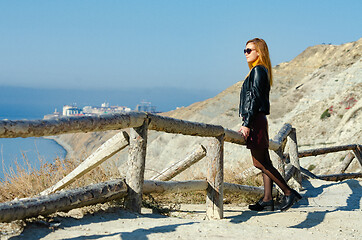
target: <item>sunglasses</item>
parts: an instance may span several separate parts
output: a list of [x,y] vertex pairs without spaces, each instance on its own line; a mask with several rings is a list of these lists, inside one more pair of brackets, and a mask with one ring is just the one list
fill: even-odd
[[245,53],[249,54],[256,49],[252,49],[248,48],[246,49],[244,49],[244,55]]

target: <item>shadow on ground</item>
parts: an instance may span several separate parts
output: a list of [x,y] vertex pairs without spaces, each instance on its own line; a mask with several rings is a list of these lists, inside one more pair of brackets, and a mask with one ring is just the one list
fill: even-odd
[[299,203],[301,204],[308,205],[308,197],[315,197],[321,194],[326,188],[337,185],[344,184],[348,185],[352,192],[348,197],[346,201],[346,205],[338,207],[333,210],[329,210],[309,212],[305,220],[297,225],[291,226],[293,228],[310,228],[314,227],[323,222],[324,219],[327,213],[330,213],[338,211],[353,211],[360,208],[360,201],[362,197],[362,187],[358,180],[351,179],[342,182],[327,184],[321,186],[317,188],[313,188],[309,181],[304,181],[302,186],[305,186],[307,190],[304,195],[306,196],[304,200]]
[[[312,228],[322,223],[328,213],[340,211],[354,211],[361,208],[362,186],[358,180],[351,179],[341,182],[332,182],[315,187],[307,180],[303,181],[303,185],[306,189],[302,196],[304,198],[292,207],[296,210],[300,207],[302,211],[307,213],[300,222],[287,228],[304,229]],[[134,219],[151,218],[156,220],[162,218],[168,218],[164,216],[153,214],[145,214],[139,215],[119,209],[112,212],[100,212],[93,214],[89,214],[78,220],[70,217],[60,217],[53,219],[61,224],[58,229],[64,229],[86,225],[93,223],[102,223],[122,219]],[[176,224],[171,224],[160,225],[148,228],[138,228],[134,230],[92,235],[71,237],[62,239],[72,240],[94,239],[110,237],[114,237],[122,239],[137,239],[146,240],[150,234],[175,232],[179,226],[196,224],[201,222],[193,220],[193,221]],[[319,212],[317,206],[309,201],[314,198],[321,197],[329,188],[347,183],[352,192],[347,196],[345,205],[338,206],[322,206]],[[10,240],[29,239],[40,239],[57,230],[45,225],[40,227],[37,222],[27,224],[22,234],[18,236],[11,237]],[[232,213],[230,217],[224,218],[235,224],[247,222],[254,217],[278,214],[278,212],[268,212],[242,211],[241,214],[237,215],[239,211],[229,210],[224,211]],[[199,211],[201,215],[205,211]],[[324,210],[326,207],[331,210]],[[83,229],[78,230],[82,233]]]
[[[292,228],[299,228],[301,229],[314,227],[322,223],[325,218],[326,214],[333,212],[340,211],[353,211],[361,208],[360,203],[362,196],[362,187],[358,180],[351,179],[346,181],[338,182],[334,182],[327,184],[325,184],[315,188],[308,180],[303,181],[303,185],[306,190],[302,196],[304,197],[298,203],[293,206],[293,208],[303,207],[308,209],[310,198],[315,198],[321,195],[327,188],[342,184],[347,184],[352,192],[347,198],[345,206],[341,206],[331,210],[313,211],[308,212],[307,217],[301,222],[293,226],[289,226]],[[238,224],[239,223],[246,222],[253,217],[270,215],[278,213],[276,212],[257,212],[248,210],[241,213],[241,215],[233,216],[225,218],[230,220],[230,222]]]

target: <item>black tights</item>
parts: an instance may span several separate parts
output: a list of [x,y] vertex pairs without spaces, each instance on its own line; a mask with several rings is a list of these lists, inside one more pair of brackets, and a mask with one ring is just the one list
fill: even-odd
[[281,188],[285,195],[290,195],[291,193],[291,188],[289,187],[284,179],[278,171],[272,164],[271,160],[270,159],[269,152],[267,148],[263,149],[251,149],[251,153],[253,161],[254,166],[262,171],[263,180],[264,184],[264,196],[263,201],[268,201],[272,199],[272,192],[273,182],[274,182]]

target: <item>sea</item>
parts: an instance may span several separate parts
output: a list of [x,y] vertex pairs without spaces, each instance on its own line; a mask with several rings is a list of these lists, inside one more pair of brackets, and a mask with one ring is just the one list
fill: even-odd
[[[0,178],[0,182],[8,180],[7,176],[17,175],[18,173],[17,168],[20,167],[28,172],[39,169],[41,164],[54,162],[56,158],[64,159],[67,153],[65,149],[54,140],[41,137],[31,137],[27,138],[0,138],[0,151],[1,157]],[[16,116],[9,116],[0,119],[0,120],[7,119],[12,120],[27,119],[29,120],[42,119],[42,116],[28,114],[23,116],[19,114]]]
[[[7,176],[17,175],[18,171],[17,168],[19,167],[29,172],[39,169],[41,164],[54,162],[56,158],[64,159],[67,153],[65,149],[55,141],[51,139],[40,137],[30,137],[28,138],[0,138],[0,155],[1,159],[0,176],[0,182],[8,180]],[[25,100],[24,103],[19,102],[18,104],[5,105],[0,103],[0,120],[23,120],[25,119],[30,120],[43,119],[44,115],[47,114],[47,108],[42,108],[38,106],[34,108],[28,106]]]
[[[97,90],[75,89],[49,89],[29,88],[9,86],[0,86],[0,120],[19,120],[26,119],[30,120],[43,119],[44,115],[52,113],[56,110],[61,111],[64,105],[76,105],[81,108],[85,106],[99,106],[106,101],[111,106],[126,106],[135,109],[137,105],[143,101],[151,102],[153,106],[156,106],[156,111],[165,112],[213,97],[217,94],[217,91],[194,89],[166,88],[131,88],[119,90]],[[65,158],[66,154],[65,149],[53,140],[41,137],[37,138],[32,137],[30,138],[16,138],[12,139],[0,138],[0,154],[1,159],[0,174],[0,181],[6,181],[5,176],[11,173],[17,173],[16,169],[17,165],[27,169],[29,164],[32,169],[38,169],[41,162],[54,162],[56,158]]]
[[10,176],[13,174],[17,174],[17,168],[19,166],[27,171],[32,171],[35,169],[39,169],[41,163],[52,162],[57,158],[65,159],[66,153],[65,149],[54,141],[54,140],[42,138],[32,138],[26,138],[0,139],[1,156],[2,162],[2,166],[0,170],[0,181],[6,180],[6,176]]

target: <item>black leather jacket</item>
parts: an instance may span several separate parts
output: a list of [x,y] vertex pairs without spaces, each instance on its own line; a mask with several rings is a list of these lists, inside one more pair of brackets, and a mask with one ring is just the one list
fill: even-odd
[[269,98],[270,86],[270,82],[268,74],[268,70],[262,65],[256,65],[251,71],[249,75],[245,80],[241,89],[240,96],[239,114],[243,119],[243,125],[250,128],[250,124],[253,120],[254,116],[259,112],[264,112],[267,116],[270,112],[270,105]]

